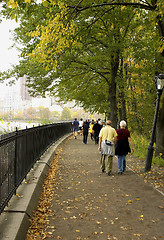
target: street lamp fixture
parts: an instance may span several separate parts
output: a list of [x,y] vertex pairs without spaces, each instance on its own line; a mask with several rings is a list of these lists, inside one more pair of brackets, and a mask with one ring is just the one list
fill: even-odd
[[164,86],[164,74],[161,74],[157,77],[155,77],[155,80],[157,91],[160,91],[162,93]]
[[157,94],[156,107],[155,111],[153,124],[152,133],[150,141],[148,148],[145,167],[145,172],[151,170],[152,159],[153,155],[154,148],[153,145],[155,141],[155,133],[157,120],[159,107],[160,99],[161,96],[164,88],[164,74],[159,74],[157,77],[156,75],[154,80],[156,84]]

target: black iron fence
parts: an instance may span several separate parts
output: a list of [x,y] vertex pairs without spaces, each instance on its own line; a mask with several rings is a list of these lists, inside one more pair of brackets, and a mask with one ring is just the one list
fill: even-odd
[[7,134],[0,136],[0,214],[2,212],[12,196],[16,193],[16,190],[20,184],[26,176],[35,163],[41,156],[49,146],[61,137],[68,133],[72,131],[72,126],[70,122],[65,122],[63,123],[57,123],[48,125],[40,126],[22,130],[17,131]]

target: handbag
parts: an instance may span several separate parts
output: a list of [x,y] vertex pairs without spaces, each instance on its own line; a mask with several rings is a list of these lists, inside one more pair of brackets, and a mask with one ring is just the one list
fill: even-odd
[[105,140],[106,145],[111,146],[114,144],[113,141],[111,141]]

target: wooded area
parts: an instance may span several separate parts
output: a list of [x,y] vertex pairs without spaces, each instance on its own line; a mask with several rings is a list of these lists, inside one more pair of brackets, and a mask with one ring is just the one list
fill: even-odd
[[[10,0],[3,2],[1,14],[7,18],[15,19],[19,21],[20,25],[15,31],[15,40],[20,48],[20,63],[7,72],[1,74],[1,79],[3,80],[12,76],[16,78],[26,75],[28,76],[28,85],[31,90],[31,94],[44,96],[47,93],[58,97],[63,101],[68,101],[75,100],[77,104],[81,106],[86,110],[102,113],[106,111],[115,128],[118,126],[118,122],[123,119],[128,122],[128,127],[134,131],[145,135],[149,138],[150,136],[155,108],[156,96],[156,90],[154,82],[154,76],[164,72],[164,5],[163,0],[109,0],[105,1],[101,0],[46,0],[38,1],[26,0],[18,1]],[[164,96],[162,96],[157,126],[156,139],[156,154],[164,154]]]

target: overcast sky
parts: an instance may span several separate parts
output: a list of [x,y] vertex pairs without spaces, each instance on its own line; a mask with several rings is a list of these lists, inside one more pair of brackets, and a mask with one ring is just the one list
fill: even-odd
[[0,24],[0,36],[1,34],[0,41],[0,69],[1,71],[5,70],[10,67],[11,64],[19,62],[18,61],[18,52],[15,50],[17,49],[9,49],[9,48],[12,44],[13,43],[11,39],[11,35],[10,30],[13,30],[17,25],[15,21],[16,20],[5,20],[1,23]]
[[[3,20],[0,24],[0,63],[0,71],[4,71],[10,68],[11,65],[17,63],[18,61],[18,53],[16,49],[9,49],[13,43],[13,42],[11,39],[12,35],[10,31],[11,30],[13,30],[17,25],[15,21],[16,20]],[[5,86],[5,84],[0,84],[0,97],[3,98],[6,93],[10,88]],[[14,86],[13,87],[14,89]]]

